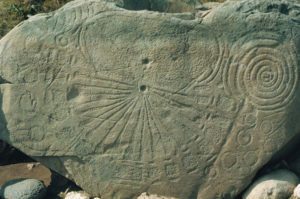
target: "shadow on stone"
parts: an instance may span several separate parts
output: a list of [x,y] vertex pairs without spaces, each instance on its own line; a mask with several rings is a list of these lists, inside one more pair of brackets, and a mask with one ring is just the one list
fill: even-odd
[[121,7],[125,9],[132,10],[145,10],[163,12],[172,13],[176,13],[189,12],[194,11],[195,7],[201,3],[197,0],[185,1],[175,0],[123,0],[122,2],[118,4]]
[[[6,142],[2,140],[1,141],[1,137],[5,136],[4,133],[9,131],[8,130],[6,126],[7,124],[7,122],[5,116],[3,112],[3,95],[4,94],[0,93],[0,103],[1,107],[0,112],[0,157],[0,166],[3,165],[12,164],[22,162],[33,162],[34,160],[23,153],[17,149],[11,146]],[[10,82],[0,77],[0,84],[11,84]]]

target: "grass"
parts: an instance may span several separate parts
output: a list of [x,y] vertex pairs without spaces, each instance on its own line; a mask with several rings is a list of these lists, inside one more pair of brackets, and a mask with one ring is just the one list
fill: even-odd
[[[71,0],[0,0],[0,38],[2,37],[10,30],[19,23],[24,20],[28,18],[29,15],[33,15],[42,12],[48,12],[53,11],[59,8]],[[204,2],[223,2],[226,0],[201,0]]]
[[10,30],[15,26],[22,21],[26,19],[31,15],[32,15],[43,12],[48,12],[53,11],[59,8],[71,0],[0,0],[0,38],[2,37]]

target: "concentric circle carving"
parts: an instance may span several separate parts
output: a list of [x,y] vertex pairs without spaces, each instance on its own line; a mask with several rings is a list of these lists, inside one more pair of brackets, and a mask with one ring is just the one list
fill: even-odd
[[236,43],[231,54],[230,63],[225,68],[223,76],[226,90],[231,94],[238,96],[242,95],[247,98],[260,110],[273,110],[282,108],[289,104],[292,100],[294,95],[298,77],[297,74],[297,65],[295,61],[296,54],[294,51],[292,44],[283,46],[281,42],[282,38],[278,35],[267,33],[258,33],[256,34],[248,35]]
[[237,135],[237,141],[239,144],[239,145],[243,146],[248,145],[252,142],[253,138],[252,134],[251,136],[251,131],[247,130],[241,130]]

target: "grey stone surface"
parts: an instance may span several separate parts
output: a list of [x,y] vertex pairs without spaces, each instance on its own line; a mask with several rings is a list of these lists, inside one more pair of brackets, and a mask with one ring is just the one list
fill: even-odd
[[290,198],[293,194],[294,190],[299,182],[299,178],[293,173],[287,170],[277,170],[267,175],[262,177],[253,183],[249,189],[244,193],[243,198],[244,199],[286,199]]
[[128,10],[100,0],[73,1],[55,12],[32,17],[18,26],[0,41],[1,108],[1,138],[74,181],[92,195],[100,195],[105,199],[132,199],[145,192],[186,199],[190,198],[206,199],[233,198],[246,187],[259,169],[300,132],[299,112],[300,100],[299,82],[300,10],[299,1],[270,0],[258,1],[252,0],[230,1],[214,8],[201,16],[189,14],[195,18],[185,18],[186,14]]
[[42,199],[44,198],[46,194],[46,190],[44,185],[41,181],[33,179],[14,179],[16,180],[11,180],[7,182],[1,186],[0,195],[1,198],[6,199]]

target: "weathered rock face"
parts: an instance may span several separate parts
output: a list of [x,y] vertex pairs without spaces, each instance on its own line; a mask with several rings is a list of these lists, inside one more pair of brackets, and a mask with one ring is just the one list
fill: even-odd
[[2,100],[1,138],[57,171],[73,180],[93,195],[100,195],[105,199],[120,199],[133,198],[144,192],[181,198],[215,199],[220,198],[232,198],[247,186],[253,176],[269,159],[300,131],[299,117],[300,95],[299,87],[300,7],[297,2],[275,0],[257,1],[249,0],[228,2],[197,19],[184,20],[180,14],[169,14],[146,11],[129,11],[99,0],[73,1],[55,13],[33,17],[17,27],[0,41],[0,65]]

